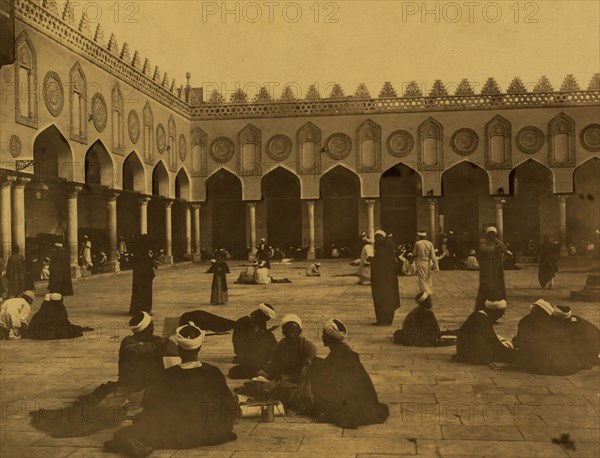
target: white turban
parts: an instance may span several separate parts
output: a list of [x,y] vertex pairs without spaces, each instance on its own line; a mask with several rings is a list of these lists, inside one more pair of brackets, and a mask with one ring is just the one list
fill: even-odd
[[485,302],[485,306],[487,309],[494,310],[502,310],[506,309],[507,305],[507,303],[505,300],[501,300],[495,301],[486,300]]
[[59,293],[47,293],[44,297],[44,301],[58,301],[62,300],[62,295]]
[[[200,348],[202,344],[204,336],[204,332],[199,327],[195,326],[193,322],[189,321],[188,324],[181,326],[176,329],[175,340],[178,346],[185,350],[195,350]],[[181,335],[180,333],[182,329],[188,327],[192,327],[199,331],[199,335],[195,338],[188,338]]]
[[377,230],[374,234],[375,235],[380,235],[384,237],[384,238],[387,237],[387,233],[386,235],[385,231],[381,230]]
[[572,312],[570,307],[566,306],[561,306],[559,305],[554,307],[552,314],[555,317],[563,319],[570,319],[572,316]]
[[261,311],[271,319],[275,318],[276,314],[275,310],[274,309],[270,304],[264,303],[260,303],[258,307],[260,311]]
[[492,226],[489,226],[486,230],[485,232],[486,234],[492,232],[496,234],[497,234],[497,230],[496,227]]
[[143,313],[143,317],[141,321],[138,324],[130,326],[130,330],[136,333],[142,332],[144,330],[151,324],[152,320],[151,316],[146,312],[141,312]]
[[22,296],[26,296],[27,297],[33,301],[35,298],[35,293],[33,291],[29,290],[22,292]]
[[261,268],[266,267],[266,261],[260,261],[259,263],[259,267]]
[[538,300],[534,302],[530,308],[530,312],[533,308],[533,307],[537,305],[539,307],[545,312],[549,315],[553,315],[552,314],[554,310],[553,306],[548,302],[542,299],[538,299]]
[[419,231],[418,233],[417,231],[417,236],[421,237],[425,237],[427,236],[427,232],[425,231]]
[[428,293],[425,291],[424,291],[416,297],[416,302],[420,304],[424,302],[425,302],[426,299],[430,297]]
[[298,324],[301,329],[302,327],[302,320],[297,315],[293,314],[286,314],[281,320],[281,326],[282,328],[288,323],[292,322]]
[[[325,333],[331,337],[337,340],[342,341],[347,337],[348,333],[347,328],[340,320],[335,319],[331,319],[327,321],[324,327]],[[344,329],[342,332],[336,321],[342,325]]]

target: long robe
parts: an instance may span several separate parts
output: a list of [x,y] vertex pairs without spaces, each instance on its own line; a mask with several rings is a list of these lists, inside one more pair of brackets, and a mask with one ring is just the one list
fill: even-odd
[[432,243],[428,240],[423,239],[417,241],[414,246],[413,251],[416,267],[418,293],[426,292],[430,295],[433,295],[432,268],[439,269],[434,247]]
[[477,257],[479,264],[479,285],[478,294],[476,300],[476,310],[480,310],[484,308],[486,300],[495,301],[506,299],[506,293],[503,262],[503,258],[507,251],[506,247],[502,241],[497,238],[491,242],[484,239],[480,240],[478,248]]
[[83,336],[82,327],[71,323],[68,318],[67,310],[62,301],[51,300],[42,302],[39,310],[32,317],[27,330],[26,337],[33,340],[46,340],[69,339]]
[[377,324],[382,325],[389,325],[393,322],[395,310],[400,309],[400,301],[397,271],[397,266],[394,254],[393,241],[377,241],[375,244],[375,254],[371,261],[371,287],[374,306]]
[[457,337],[455,361],[471,364],[480,365],[486,365],[492,362],[510,362],[513,357],[513,350],[504,345],[494,330],[493,323],[491,323],[486,312],[482,310],[472,313],[462,325],[459,329]]
[[133,259],[132,282],[132,291],[129,314],[133,315],[138,312],[143,311],[149,312],[152,310],[153,294],[153,279],[155,278],[154,265],[154,261],[147,247],[143,244],[135,253]]
[[234,329],[235,321],[201,310],[196,310],[194,311],[186,312],[181,315],[179,322],[179,327],[191,322],[201,329],[218,333],[223,333]]
[[360,284],[368,284],[371,280],[371,267],[368,259],[374,256],[374,251],[373,247],[371,243],[365,243],[361,250],[360,263],[357,272],[358,279]]
[[236,321],[232,338],[234,352],[236,356],[235,360],[238,365],[231,368],[229,372],[229,377],[234,379],[245,378],[251,378],[266,365],[270,358],[277,341],[272,331],[268,330],[264,322],[259,323],[254,321],[251,316],[244,316]]
[[158,381],[164,370],[162,357],[165,355],[165,350],[166,340],[158,336],[153,335],[146,338],[141,338],[137,333],[124,338],[121,343],[119,351],[119,363],[118,361],[119,375],[118,384],[127,392],[136,392],[142,390]]
[[559,251],[556,245],[545,241],[540,245],[539,254],[538,280],[541,287],[544,288],[552,281],[558,269],[557,261],[558,262]]
[[168,368],[162,375],[160,381],[146,391],[143,403],[144,410],[139,416],[139,421],[116,431],[111,445],[113,450],[128,451],[138,443],[157,449],[187,449],[207,445],[215,445],[233,440],[237,437],[233,432],[233,424],[238,412],[237,404],[226,383],[225,378],[218,368],[203,362],[201,367],[185,369],[179,365]]
[[315,400],[317,417],[319,421],[333,423],[342,428],[355,430],[358,426],[383,423],[389,415],[388,406],[379,402],[377,393],[370,377],[360,361],[359,355],[353,351],[345,343],[339,343],[331,346],[329,355],[324,359],[314,357],[309,373],[312,393]]
[[401,344],[407,346],[432,347],[439,346],[440,342],[441,332],[436,317],[431,309],[423,306],[417,306],[406,315],[401,329],[394,333],[394,343]]
[[600,352],[600,331],[595,325],[584,319],[578,316],[574,316],[563,321],[567,329],[567,333],[572,349],[573,355],[584,365],[598,365]]
[[55,248],[50,260],[49,271],[48,291],[52,293],[59,293],[63,296],[69,296],[73,295],[73,287],[71,277],[69,248]]
[[265,261],[267,269],[271,269],[270,256],[271,258],[272,249],[269,245],[265,243],[266,244],[259,244],[257,247],[256,258],[259,262],[261,261]]
[[8,284],[8,297],[19,297],[25,290],[25,262],[23,256],[17,253],[10,256],[6,265],[6,276]]
[[226,274],[230,273],[230,270],[227,264],[223,261],[220,260],[213,264],[212,264],[208,271],[209,273],[213,273],[210,302],[213,304],[222,305],[228,303],[228,292]]

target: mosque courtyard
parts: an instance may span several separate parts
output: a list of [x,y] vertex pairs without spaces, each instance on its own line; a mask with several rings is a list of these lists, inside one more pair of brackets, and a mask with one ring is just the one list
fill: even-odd
[[[322,323],[333,316],[345,322],[349,329],[348,344],[358,353],[374,384],[381,401],[389,405],[390,415],[386,423],[347,431],[331,425],[314,423],[308,418],[276,418],[274,423],[261,423],[259,419],[242,419],[235,427],[237,440],[225,444],[189,450],[157,450],[152,457],[310,457],[363,458],[413,456],[442,457],[477,456],[520,457],[598,457],[600,449],[599,426],[599,367],[569,377],[539,376],[483,366],[462,365],[449,360],[455,348],[410,348],[392,344],[392,335],[414,304],[416,277],[399,277],[402,305],[391,327],[372,327],[374,319],[370,287],[356,285],[355,269],[345,261],[322,262],[322,278],[304,277],[307,262],[273,265],[271,276],[291,279],[293,284],[233,285],[244,263],[230,263],[229,304],[215,307],[209,304],[211,275],[206,273],[207,264],[182,264],[158,270],[154,285],[154,320],[157,334],[161,335],[164,317],[179,317],[183,312],[201,309],[233,319],[251,312],[261,301],[274,305],[279,317],[294,312],[304,320],[304,335],[317,344],[319,357],[328,354],[320,341]],[[95,331],[72,341],[10,341],[0,343],[0,380],[2,408],[0,457],[111,457],[101,447],[115,429],[102,431],[86,437],[56,439],[31,427],[27,411],[42,407],[55,408],[93,390],[98,384],[117,379],[117,359],[120,340],[128,333],[128,311],[131,288],[131,271],[85,278],[74,282],[75,295],[64,300],[72,323],[93,327]],[[537,283],[537,265],[525,265],[522,271],[506,271],[508,309],[497,330],[505,337],[513,338],[518,320],[526,313],[530,304],[538,298],[573,307],[574,313],[600,325],[599,304],[570,301],[570,291],[582,289],[586,279],[585,268],[560,269],[553,290],[542,290]],[[473,309],[478,283],[478,272],[446,271],[434,275],[434,309],[441,328],[457,328]],[[208,336],[200,352],[202,360],[218,366],[225,374],[232,365],[231,334]],[[45,285],[39,283],[33,311],[38,311]],[[242,381],[227,380],[232,389]]]

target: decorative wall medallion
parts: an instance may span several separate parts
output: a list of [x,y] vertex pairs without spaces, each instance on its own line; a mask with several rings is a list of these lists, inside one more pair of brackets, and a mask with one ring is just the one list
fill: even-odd
[[456,131],[453,135],[451,141],[451,146],[454,151],[458,154],[465,156],[472,154],[476,149],[478,145],[479,141],[478,135],[474,130],[467,128],[463,128]]
[[107,107],[106,102],[104,98],[100,93],[96,92],[93,97],[91,107],[94,125],[98,132],[102,132],[106,128],[107,122]]
[[160,154],[163,154],[165,150],[166,146],[166,135],[164,126],[160,123],[157,126],[156,136],[156,140],[157,148]]
[[600,152],[600,124],[590,124],[583,129],[580,136],[580,140],[583,147],[587,150],[591,152]]
[[9,140],[9,150],[11,154],[14,158],[18,158],[21,154],[22,145],[21,144],[20,138],[16,135],[11,135],[10,139]]
[[59,116],[62,111],[64,104],[64,89],[59,76],[55,72],[49,71],[44,78],[43,93],[46,106],[49,112],[55,117]]
[[179,138],[179,157],[182,162],[185,161],[187,154],[187,142],[185,137],[182,133]]
[[132,142],[132,143],[136,144],[138,142],[140,133],[140,121],[137,112],[134,110],[130,110],[128,116],[128,126],[129,136]]
[[211,156],[215,162],[221,163],[225,163],[229,161],[234,156],[235,150],[235,145],[234,141],[227,137],[219,137],[213,141],[211,145],[210,152]]
[[534,126],[528,126],[521,129],[517,134],[516,138],[516,142],[517,146],[521,152],[528,154],[535,154],[542,148],[544,144],[545,138],[544,134],[542,130]]
[[286,159],[290,156],[292,149],[292,142],[290,138],[285,135],[279,134],[271,137],[268,141],[266,146],[266,150],[267,154],[272,160],[277,161],[282,161]]
[[414,146],[414,140],[412,135],[408,132],[404,130],[398,130],[393,132],[388,136],[387,143],[387,148],[389,153],[394,156],[399,157],[403,157],[409,154],[412,150]]
[[349,136],[343,133],[334,133],[327,139],[326,144],[327,150],[327,154],[331,159],[336,160],[341,160],[345,158],[350,154],[352,146],[351,140]]

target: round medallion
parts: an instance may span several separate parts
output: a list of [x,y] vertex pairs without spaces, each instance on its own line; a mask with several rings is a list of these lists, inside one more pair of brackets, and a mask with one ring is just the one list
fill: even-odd
[[336,160],[341,160],[345,158],[350,154],[351,150],[352,144],[351,140],[349,136],[343,133],[334,133],[326,140],[327,154],[331,159]]
[[292,149],[292,142],[290,138],[285,135],[279,134],[271,137],[268,141],[266,147],[266,152],[269,158],[275,161],[282,161],[286,159],[290,156]]
[[522,152],[528,154],[535,154],[543,147],[545,139],[544,138],[544,134],[542,130],[534,126],[528,126],[523,128],[518,132],[515,140],[518,148]]
[[182,133],[179,138],[179,157],[182,162],[185,161],[187,153],[187,142],[185,137]]
[[98,92],[96,92],[92,99],[91,107],[93,119],[93,123],[95,127],[98,132],[102,132],[105,128],[107,124],[107,106],[104,97]]
[[215,162],[221,163],[225,163],[229,161],[234,155],[235,151],[235,146],[234,141],[227,137],[219,137],[213,141],[211,145],[210,152],[211,156]]
[[397,130],[389,135],[387,141],[387,146],[388,152],[394,156],[399,157],[403,157],[411,153],[414,146],[414,140],[412,135],[408,132],[404,130]]
[[137,112],[134,110],[130,110],[128,117],[128,129],[130,138],[132,143],[136,144],[138,142],[140,133],[140,121]]
[[21,154],[22,147],[20,139],[17,135],[11,135],[10,139],[9,140],[9,150],[11,154],[14,158],[18,158]]
[[43,94],[46,106],[51,115],[58,117],[62,111],[64,104],[64,89],[59,76],[54,72],[50,71],[45,75],[43,87]]
[[590,124],[583,129],[580,136],[580,140],[583,147],[587,150],[591,152],[600,152],[600,124]]
[[163,154],[165,150],[166,146],[166,135],[164,126],[160,123],[157,126],[156,136],[156,140],[157,148],[160,154]]
[[478,135],[474,130],[467,128],[463,128],[456,131],[453,135],[451,141],[451,146],[454,151],[458,154],[465,156],[472,154],[476,149],[478,145],[479,141]]

